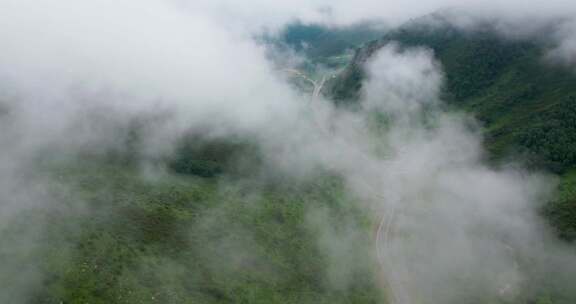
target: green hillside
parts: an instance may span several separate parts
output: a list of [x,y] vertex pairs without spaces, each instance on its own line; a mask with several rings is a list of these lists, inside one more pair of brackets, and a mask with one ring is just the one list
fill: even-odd
[[[39,274],[41,278],[25,303],[178,303],[382,303],[382,296],[375,279],[375,271],[369,219],[350,202],[354,199],[346,195],[339,180],[326,175],[317,177],[305,184],[289,182],[262,184],[255,179],[209,178],[192,175],[168,175],[159,180],[144,178],[135,168],[109,164],[108,160],[83,159],[79,162],[50,164],[42,174],[53,180],[51,188],[56,194],[64,187],[73,191],[59,197],[58,207],[51,211],[31,210],[14,219],[7,229],[2,230],[4,243],[12,245],[0,248],[0,258],[20,262]],[[4,265],[0,281],[14,291],[14,295],[0,295],[0,300],[10,302],[16,298],[21,282],[10,278],[24,269],[7,269]],[[329,238],[347,234],[352,250],[332,255]],[[32,255],[18,237],[28,234],[38,234]],[[33,221],[45,223],[43,231],[35,233],[34,227],[24,224]],[[309,219],[310,213],[325,219],[325,223],[317,225]],[[70,206],[76,206],[78,212],[70,212]],[[352,237],[348,236],[351,231],[358,231]]]
[[[431,16],[421,20],[416,20],[396,30],[358,50],[352,62],[340,76],[330,85],[328,94],[340,103],[349,104],[358,99],[364,75],[362,67],[381,47],[391,42],[396,42],[405,47],[424,47],[432,49],[444,69],[446,80],[444,98],[450,107],[470,112],[483,124],[486,148],[490,151],[489,155],[494,161],[511,159],[521,161],[530,168],[541,169],[565,176],[566,183],[571,184],[570,180],[576,167],[576,73],[563,67],[551,65],[543,60],[547,44],[545,40],[510,40],[498,35],[488,24],[473,32],[459,30],[438,16]],[[576,240],[576,196],[572,192],[561,194],[558,202],[551,205],[546,211],[562,236],[570,240]],[[429,25],[429,18],[434,19],[434,26]]]

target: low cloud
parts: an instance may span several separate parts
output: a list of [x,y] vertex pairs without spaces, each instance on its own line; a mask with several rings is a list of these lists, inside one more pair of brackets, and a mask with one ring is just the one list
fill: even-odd
[[[390,228],[379,237],[379,253],[394,296],[402,300],[413,295],[434,303],[461,303],[473,295],[488,299],[517,298],[530,293],[530,287],[549,278],[559,285],[569,284],[576,273],[573,255],[549,235],[535,212],[547,198],[554,184],[547,176],[509,169],[496,169],[483,164],[480,132],[465,114],[443,112],[441,105],[442,70],[429,49],[401,50],[393,44],[382,49],[368,65],[369,78],[363,93],[363,108],[353,111],[337,108],[322,98],[310,98],[294,90],[267,59],[265,48],[251,39],[264,27],[278,27],[294,18],[340,24],[378,17],[400,22],[443,7],[461,4],[448,1],[405,2],[385,5],[376,1],[306,1],[286,2],[252,1],[244,2],[222,1],[98,0],[93,2],[65,0],[0,0],[0,9],[4,14],[0,21],[0,83],[4,108],[2,146],[0,190],[4,198],[0,203],[0,219],[10,218],[34,206],[53,207],[55,202],[42,196],[47,180],[17,178],[35,170],[32,160],[50,150],[74,154],[76,150],[113,148],[123,143],[121,128],[143,117],[151,120],[143,150],[151,159],[170,153],[174,143],[191,129],[213,134],[234,134],[257,139],[271,171],[297,177],[308,177],[318,170],[341,175],[349,191]],[[338,262],[355,263],[348,251],[360,237],[353,224],[339,231],[323,224],[327,217],[322,210],[310,212],[310,226],[319,232],[319,246],[330,253],[329,276],[337,287],[345,290],[351,268],[339,268]],[[543,11],[536,3],[528,6],[516,1],[504,5],[491,2],[469,2],[464,7],[511,20],[520,12],[551,18],[572,12],[574,5],[561,2],[547,3]],[[571,22],[558,33],[558,46],[549,54],[570,64],[573,50]],[[34,232],[22,237],[24,249],[34,250]],[[377,118],[377,131],[368,123]],[[558,281],[548,275],[559,270]]]

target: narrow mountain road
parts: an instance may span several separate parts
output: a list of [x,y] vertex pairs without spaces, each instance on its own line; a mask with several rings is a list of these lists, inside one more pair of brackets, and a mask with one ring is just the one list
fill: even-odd
[[[412,304],[409,298],[409,295],[404,285],[404,278],[403,274],[392,270],[390,257],[387,255],[390,249],[392,236],[394,229],[394,224],[396,216],[396,209],[394,208],[383,215],[376,230],[375,237],[375,244],[378,262],[381,268],[379,276],[387,290],[390,304]],[[302,79],[310,83],[314,87],[311,97],[311,102],[314,103],[319,99],[323,88],[329,76],[324,75],[319,82],[312,79],[302,72],[294,69],[285,69],[286,72]],[[328,137],[330,132],[325,131]],[[322,124],[316,123],[320,126]]]
[[312,100],[314,101],[318,99],[327,80],[328,76],[324,75],[320,81],[316,81],[312,79],[304,73],[295,69],[285,69],[284,71],[297,77],[301,78],[306,81],[310,83],[313,87]]
[[389,304],[412,304],[413,302],[410,298],[410,294],[407,290],[405,273],[402,272],[403,266],[396,261],[395,265],[390,255],[392,250],[392,240],[394,236],[395,229],[395,225],[398,214],[397,208],[390,208],[381,218],[375,232],[375,242],[376,254],[380,268],[380,273],[379,277],[386,289],[388,298]]

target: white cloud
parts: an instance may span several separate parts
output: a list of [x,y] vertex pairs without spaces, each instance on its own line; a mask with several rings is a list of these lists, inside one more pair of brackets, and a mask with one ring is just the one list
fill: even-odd
[[[116,125],[139,115],[168,113],[170,119],[157,130],[149,148],[158,154],[186,129],[199,126],[257,135],[275,166],[300,174],[322,167],[342,174],[358,196],[386,210],[399,210],[399,228],[415,238],[399,238],[392,242],[391,258],[414,258],[405,270],[401,259],[397,271],[411,277],[413,283],[438,303],[462,302],[459,294],[435,294],[453,281],[455,274],[469,274],[465,281],[480,284],[488,296],[497,295],[502,284],[492,278],[494,272],[503,273],[505,282],[514,282],[528,274],[515,267],[507,246],[540,263],[544,258],[573,261],[573,256],[554,246],[531,248],[532,244],[551,244],[536,222],[534,213],[549,185],[545,178],[489,168],[481,163],[482,150],[479,136],[465,125],[465,119],[443,113],[434,107],[438,102],[442,75],[429,50],[411,50],[401,52],[395,47],[384,48],[367,68],[371,76],[365,91],[366,108],[358,112],[340,110],[318,100],[308,107],[309,101],[296,93],[275,73],[262,48],[251,40],[251,35],[265,26],[276,27],[295,18],[341,24],[372,18],[383,18],[393,22],[400,22],[446,6],[460,6],[513,22],[521,14],[550,18],[574,12],[574,5],[559,1],[538,3],[482,1],[416,1],[388,2],[361,0],[355,1],[277,1],[253,0],[249,1],[75,0],[0,0],[0,80],[0,86],[14,97],[4,101],[13,117],[0,139],[7,152],[0,159],[0,167],[12,168],[0,181],[8,181],[28,163],[30,154],[38,153],[47,145],[59,145],[73,150],[78,144],[116,144],[108,141]],[[411,117],[408,121],[392,120],[387,133],[376,139],[366,127],[366,117],[375,110]],[[568,28],[560,36],[559,57],[571,58],[573,32]],[[22,204],[0,201],[0,213],[4,216]],[[97,111],[103,112],[102,126],[94,129],[90,120]],[[425,109],[436,121],[431,127],[418,119]],[[385,155],[374,153],[384,145]],[[44,203],[32,195],[33,203]],[[3,194],[12,189],[0,187]],[[27,185],[18,183],[20,191]],[[340,247],[324,244],[328,249]]]

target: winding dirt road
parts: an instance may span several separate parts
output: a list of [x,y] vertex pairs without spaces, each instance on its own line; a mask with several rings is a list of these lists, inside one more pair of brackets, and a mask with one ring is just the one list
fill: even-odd
[[303,79],[304,80],[310,83],[313,87],[312,100],[314,101],[318,99],[325,84],[328,77],[329,76],[324,75],[320,81],[316,81],[312,79],[308,76],[302,72],[295,69],[285,69],[284,71],[288,73]]
[[[393,226],[396,218],[397,210],[393,209],[383,215],[376,230],[375,239],[375,243],[377,258],[381,269],[379,276],[387,290],[390,304],[412,304],[403,282],[403,274],[392,270],[390,258],[386,256],[390,245],[393,232]],[[315,81],[302,72],[294,69],[285,69],[284,71],[302,79],[310,83],[314,88],[310,98],[312,103],[319,99],[323,88],[328,78],[325,74],[320,81]]]

